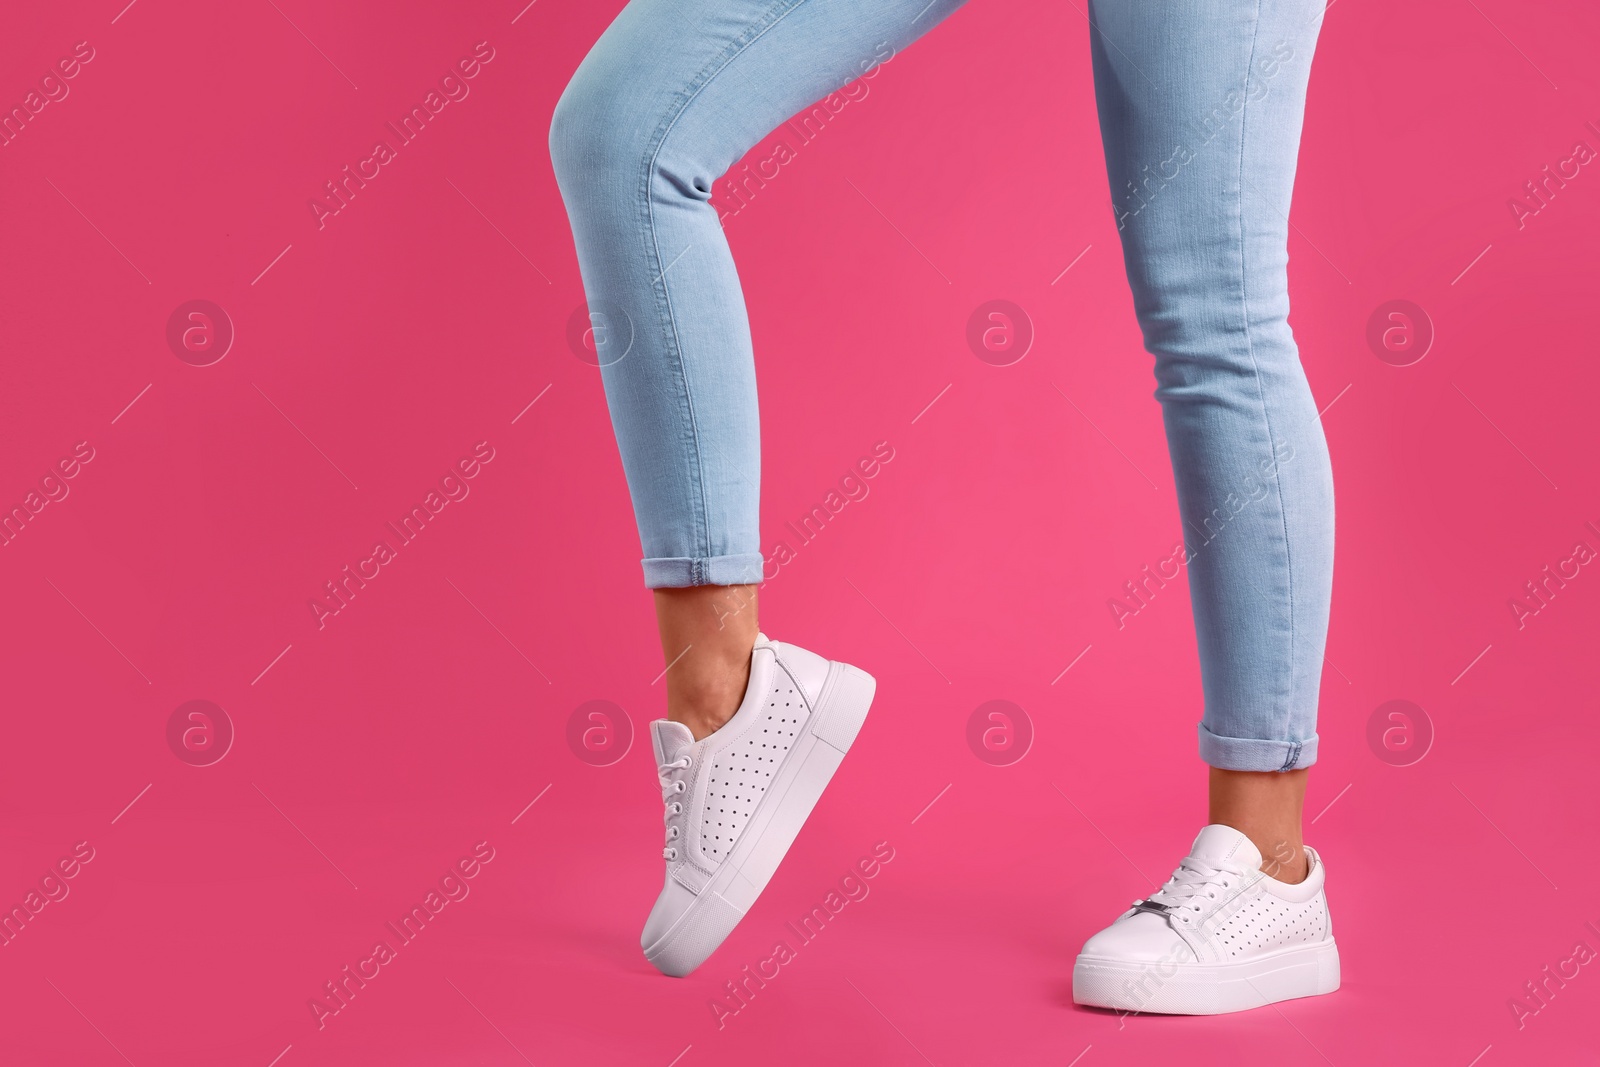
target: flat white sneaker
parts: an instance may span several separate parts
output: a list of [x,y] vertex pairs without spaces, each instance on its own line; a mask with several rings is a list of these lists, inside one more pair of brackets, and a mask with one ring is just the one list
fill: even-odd
[[860,669],[757,635],[746,694],[734,716],[716,732],[696,743],[685,725],[662,719],[649,724],[666,808],[666,882],[644,928],[640,941],[646,958],[664,974],[682,977],[697,968],[729,935],[771,878],[862,726],[875,691],[875,680]]
[[1136,1013],[1221,1014],[1335,991],[1340,985],[1340,966],[1325,895],[1325,867],[1317,853],[1307,846],[1309,874],[1297,884],[1282,883],[1259,870],[1262,856],[1247,836],[1226,825],[1214,824],[1202,828],[1190,853],[1160,890],[1134,906],[1086,943],[1072,971],[1075,1003]]

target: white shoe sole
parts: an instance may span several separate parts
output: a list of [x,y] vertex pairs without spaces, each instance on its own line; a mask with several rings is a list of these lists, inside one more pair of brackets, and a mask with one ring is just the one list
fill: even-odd
[[1340,986],[1340,967],[1336,944],[1331,940],[1294,946],[1237,962],[1221,964],[1144,963],[1078,956],[1073,972],[1073,999],[1078,1004],[1135,1013],[1204,1015],[1236,1012],[1282,1001],[1331,993]]
[[835,662],[831,663],[816,705],[736,845],[695,900],[664,935],[643,951],[647,959],[664,974],[681,978],[695,969],[726,939],[768,883],[848,751],[863,724],[876,690],[874,677],[850,665]]

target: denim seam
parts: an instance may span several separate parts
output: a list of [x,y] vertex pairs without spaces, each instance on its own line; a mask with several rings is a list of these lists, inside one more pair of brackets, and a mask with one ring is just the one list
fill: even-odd
[[1306,740],[1286,740],[1262,738],[1245,738],[1213,733],[1202,720],[1199,724],[1202,747],[1204,747],[1209,736],[1211,746],[1232,750],[1247,747],[1256,752],[1259,746],[1284,745],[1284,760],[1274,773],[1289,771],[1298,768],[1304,755]]
[[[649,252],[654,256],[654,265],[660,267],[663,261],[657,238],[650,187],[658,158],[673,127],[696,98],[713,80],[754,43],[806,1],[796,0],[791,5],[743,40],[736,39],[729,47],[733,50],[709,64],[689,84],[689,95],[663,118],[653,136],[657,142],[642,167],[641,184],[646,227],[650,236]],[[708,558],[712,555],[704,460],[687,372],[664,268],[659,273],[661,299],[657,311],[663,313],[670,335],[671,349],[676,361],[677,377],[681,385],[680,398],[687,415],[689,430],[689,444],[694,455],[698,496],[696,522],[701,550],[697,556]],[[697,563],[691,567],[696,584],[703,584],[704,570]],[[778,0],[775,9],[789,0]]]
[[[1275,437],[1269,408],[1265,400],[1260,368],[1255,357],[1251,332],[1247,256],[1244,226],[1244,161],[1248,135],[1249,101],[1249,88],[1259,36],[1262,4],[1257,0],[1244,87],[1245,107],[1241,118],[1237,192],[1241,295],[1241,307],[1245,329],[1246,349],[1254,369],[1262,415],[1267,428],[1269,448],[1275,456]],[[1284,705],[1285,713],[1280,716],[1280,727],[1287,735],[1293,711],[1289,706],[1294,697],[1295,679],[1295,653],[1296,637],[1292,555],[1280,472],[1275,464],[1274,479],[1282,528],[1289,604],[1289,664],[1287,682],[1288,691]]]

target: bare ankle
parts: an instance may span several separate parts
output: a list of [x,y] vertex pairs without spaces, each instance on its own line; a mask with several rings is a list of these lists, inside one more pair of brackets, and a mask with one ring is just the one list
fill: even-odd
[[668,700],[667,717],[688,726],[697,741],[719,729],[731,719],[741,704],[748,684],[749,662],[747,658],[739,667],[725,664],[714,670],[701,669],[693,677],[668,685]]
[[1230,826],[1244,834],[1254,843],[1262,857],[1260,870],[1285,884],[1304,881],[1309,872],[1308,858],[1302,843],[1302,816],[1307,770],[1301,769],[1284,772],[1245,772],[1211,768],[1209,784],[1209,822]]
[[1256,842],[1264,857],[1259,870],[1280,882],[1294,884],[1304,881],[1309,873],[1309,857],[1301,844],[1290,845],[1287,841],[1278,841],[1269,846]]
[[702,586],[677,589],[657,589],[655,598],[666,669],[667,718],[688,726],[697,741],[725,725],[741,705],[748,682],[751,656],[757,633],[756,586]]

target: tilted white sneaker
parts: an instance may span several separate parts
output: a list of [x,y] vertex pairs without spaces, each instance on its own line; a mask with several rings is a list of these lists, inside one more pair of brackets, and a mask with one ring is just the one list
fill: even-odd
[[640,939],[646,958],[666,975],[685,976],[701,964],[728,936],[765,887],[860,730],[875,692],[875,679],[859,669],[759,635],[753,650],[749,683],[742,705],[722,728],[697,743],[686,726],[666,720],[651,722],[652,740],[666,807],[666,881]]
[[1073,994],[1075,1003],[1130,1012],[1185,1014],[1221,1014],[1335,991],[1340,985],[1340,968],[1325,895],[1325,867],[1315,850],[1306,848],[1310,871],[1302,883],[1284,884],[1260,871],[1261,853],[1245,835],[1226,825],[1212,824],[1201,829],[1189,855],[1160,890],[1134,906],[1086,943],[1073,968]]

